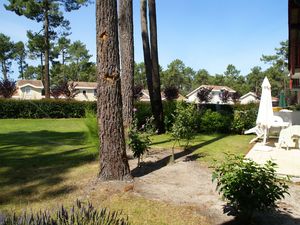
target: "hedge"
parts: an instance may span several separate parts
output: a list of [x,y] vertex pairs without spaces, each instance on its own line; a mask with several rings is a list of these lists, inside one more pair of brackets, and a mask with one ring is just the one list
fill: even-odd
[[50,99],[36,100],[22,100],[4,99],[0,99],[0,118],[4,119],[11,118],[34,118],[32,119],[39,118],[80,118],[85,116],[86,109],[96,110],[96,102],[89,102],[71,101]]
[[[71,100],[44,99],[40,100],[24,100],[0,99],[0,119],[15,118],[80,118],[85,117],[85,113],[87,109],[96,112],[96,102],[86,102]],[[197,132],[203,132],[240,133],[254,126],[258,108],[258,104],[238,105],[227,105],[205,104],[195,106],[199,111],[199,115],[197,118]],[[139,127],[146,123],[147,118],[151,118],[151,106],[149,102],[135,102],[135,114]],[[163,101],[166,130],[170,130],[176,117],[176,113],[177,101]]]

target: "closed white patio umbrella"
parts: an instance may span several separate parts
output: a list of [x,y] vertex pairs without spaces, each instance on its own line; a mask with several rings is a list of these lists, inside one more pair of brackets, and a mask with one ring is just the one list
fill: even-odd
[[266,144],[266,140],[268,131],[272,124],[273,120],[273,112],[272,103],[271,90],[271,86],[267,77],[265,77],[262,84],[262,92],[259,107],[258,114],[256,122],[257,126],[264,130],[264,135],[263,144]]

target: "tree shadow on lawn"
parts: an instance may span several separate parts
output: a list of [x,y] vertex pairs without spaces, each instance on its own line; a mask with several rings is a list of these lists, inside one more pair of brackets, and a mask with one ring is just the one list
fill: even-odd
[[50,189],[42,194],[42,198],[52,197],[55,191],[55,196],[65,194],[75,190],[75,187],[65,187],[65,191],[61,190],[56,191],[54,185],[57,185],[64,181],[63,175],[70,169],[92,161],[97,157],[97,150],[93,150],[93,146],[88,146],[85,141],[83,132],[65,132],[43,131],[36,131],[32,132],[13,132],[0,135],[0,204],[18,201],[35,194],[40,188],[44,190]]
[[300,224],[300,218],[294,218],[291,214],[284,211],[274,209],[273,211],[267,212],[256,213],[253,218],[252,222],[248,221],[249,222],[242,221],[237,218],[235,218],[229,221],[219,224],[217,225],[287,225]]
[[[141,177],[155,171],[160,169],[170,163],[171,155],[169,155],[159,160],[154,162],[150,162],[142,163],[142,165],[143,166],[134,168],[131,172],[132,176],[137,177]],[[220,135],[210,140],[202,142],[202,143],[195,145],[191,146],[185,150],[183,150],[179,152],[174,154],[174,158],[175,160],[181,158],[185,156],[187,156],[191,154],[198,149],[205,146],[224,138],[224,137],[229,136],[224,134],[225,135]],[[196,154],[194,158],[191,155],[191,159],[195,160],[198,158],[206,156],[203,154]]]

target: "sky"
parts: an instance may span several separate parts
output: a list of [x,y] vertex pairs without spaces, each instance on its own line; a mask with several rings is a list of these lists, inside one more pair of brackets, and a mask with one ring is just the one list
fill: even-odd
[[[246,76],[254,66],[267,67],[260,60],[262,54],[267,55],[275,53],[274,49],[279,46],[280,42],[288,39],[288,0],[174,0],[156,0],[157,14],[159,63],[165,70],[168,64],[176,59],[182,60],[186,66],[191,66],[194,70],[205,69],[211,74],[220,74],[224,72],[228,64],[232,64]],[[64,15],[71,22],[71,32],[70,39],[74,41],[79,40],[86,44],[88,49],[93,56],[92,60],[95,61],[96,48],[95,33],[95,3]],[[18,16],[12,12],[6,11],[3,5],[9,1],[0,0],[0,33],[10,36],[13,41],[27,41],[26,30],[40,31],[42,25],[23,17]],[[135,60],[137,62],[143,62],[143,55],[141,38],[139,0],[133,0]],[[14,73],[11,77],[17,79],[17,68],[13,66]]]

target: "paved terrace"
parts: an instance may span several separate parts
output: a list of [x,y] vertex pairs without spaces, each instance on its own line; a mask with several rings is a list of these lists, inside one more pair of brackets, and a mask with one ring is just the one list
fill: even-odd
[[296,182],[300,182],[300,150],[298,149],[288,149],[290,150],[282,149],[278,149],[271,143],[265,146],[264,146],[260,143],[256,143],[246,156],[246,158],[249,158],[260,164],[264,164],[267,160],[271,160],[275,162],[278,166],[277,170],[277,174],[282,175],[287,175],[291,176],[292,181]]

